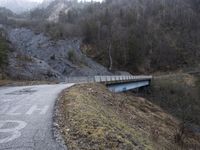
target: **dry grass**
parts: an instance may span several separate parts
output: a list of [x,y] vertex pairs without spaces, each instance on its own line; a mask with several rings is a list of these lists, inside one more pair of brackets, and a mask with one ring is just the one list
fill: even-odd
[[172,74],[164,75],[154,76],[155,81],[154,79],[155,82],[159,81],[157,82],[161,83],[159,82],[164,83],[168,83],[172,84],[170,83],[177,84],[184,83],[189,86],[195,86],[195,84],[197,80],[198,79],[193,76],[188,74],[180,73],[174,73]]
[[[58,101],[59,111],[58,123],[61,128],[60,130],[69,149],[112,149],[116,150],[125,149],[150,149],[154,150],[167,149],[181,149],[181,147],[174,142],[174,137],[178,128],[179,121],[174,118],[170,115],[165,113],[161,108],[151,103],[145,99],[132,96],[128,94],[114,94],[108,91],[103,85],[97,84],[86,84],[84,85],[77,85],[66,91],[62,95],[60,101]],[[199,140],[192,137],[187,139],[187,142],[191,145],[199,145]]]

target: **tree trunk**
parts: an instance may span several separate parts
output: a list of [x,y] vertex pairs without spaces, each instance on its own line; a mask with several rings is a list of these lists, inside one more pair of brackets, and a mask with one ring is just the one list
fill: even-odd
[[111,52],[112,46],[110,42],[109,47],[109,59],[110,63],[109,70],[111,71],[113,66],[113,62]]

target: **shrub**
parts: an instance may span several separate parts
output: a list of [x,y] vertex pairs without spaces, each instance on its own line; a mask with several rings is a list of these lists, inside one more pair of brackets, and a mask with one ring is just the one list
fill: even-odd
[[2,68],[7,62],[7,55],[9,47],[6,40],[5,41],[5,37],[4,39],[1,35],[0,38],[0,68]]
[[51,60],[55,60],[56,58],[55,54],[50,57]]
[[72,63],[76,63],[77,61],[77,57],[73,49],[72,49],[68,51],[68,58]]
[[31,56],[18,54],[16,58],[20,61],[29,62],[33,62],[33,60]]
[[[195,83],[196,78],[192,77],[193,76],[185,75],[178,74],[176,75],[172,75],[167,77],[157,78],[152,81],[152,85],[151,89],[150,100],[157,104],[167,111],[171,113],[175,116],[179,118],[183,123],[193,123],[199,125],[200,125],[200,116],[199,118],[200,113],[200,109],[199,94],[197,85]],[[187,83],[191,81],[192,81],[191,84]]]

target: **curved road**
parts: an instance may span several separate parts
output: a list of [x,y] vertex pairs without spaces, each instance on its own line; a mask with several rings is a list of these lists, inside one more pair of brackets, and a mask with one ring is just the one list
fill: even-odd
[[8,87],[0,88],[0,150],[61,150],[66,149],[62,145],[58,144],[53,137],[52,130],[52,122],[54,106],[55,101],[59,93],[64,89],[73,86],[73,84],[59,84],[57,85],[42,85],[19,87]]

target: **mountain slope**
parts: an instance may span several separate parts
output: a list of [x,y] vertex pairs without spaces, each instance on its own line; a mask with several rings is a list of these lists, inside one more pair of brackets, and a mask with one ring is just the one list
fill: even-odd
[[52,40],[48,37],[43,34],[36,34],[32,31],[28,29],[22,28],[17,28],[15,29],[6,29],[8,39],[11,43],[13,47],[13,51],[9,55],[9,64],[7,68],[7,74],[13,78],[20,79],[38,80],[57,79],[62,80],[66,76],[78,76],[101,75],[109,75],[112,74],[108,72],[107,69],[88,58],[80,52],[80,43],[81,43],[79,39],[72,39],[60,40],[56,41]]
[[[55,38],[63,38],[71,36],[78,36],[84,38],[84,52],[91,57],[105,66],[110,67],[109,52],[113,63],[112,69],[117,70],[119,69],[129,71],[133,73],[143,73],[150,72],[176,70],[189,67],[194,66],[199,64],[200,51],[199,47],[200,39],[200,13],[199,2],[196,0],[149,0],[107,0],[102,3],[79,4],[71,5],[65,4],[66,9],[60,6],[58,7],[54,4],[58,4],[62,1],[52,3],[47,12],[56,23],[52,25],[54,29],[56,25],[57,32],[61,34]],[[48,20],[49,16],[47,15],[46,19]],[[44,32],[50,32],[48,29]]]
[[35,2],[33,2],[25,0],[1,0],[0,6],[5,7],[16,13],[21,13],[25,11],[27,11],[34,8],[38,6],[39,3]]
[[49,16],[48,16],[47,20],[53,22],[58,22],[59,16],[61,11],[62,12],[67,13],[68,9],[70,9],[72,5],[70,2],[65,3],[67,2],[63,0],[57,0],[59,1],[54,1],[51,3],[50,4],[46,9],[50,12]]
[[[86,44],[94,45],[93,54],[98,54],[100,50],[100,55],[96,55],[97,58],[109,66],[108,57],[107,53],[109,45],[112,47],[111,52],[113,59],[113,68],[125,68],[132,72],[136,71],[143,72],[161,70],[165,71],[170,70],[174,70],[200,63],[199,61],[200,51],[199,46],[200,40],[199,33],[200,21],[199,23],[200,14],[194,6],[195,0],[188,1],[174,0],[154,0],[150,1],[146,0],[131,0],[133,1],[125,0],[120,0],[116,1],[108,0],[100,6],[96,5],[91,6],[86,9],[85,13],[81,13],[85,20],[84,30],[85,40]],[[92,15],[89,15],[90,11],[93,11]]]

